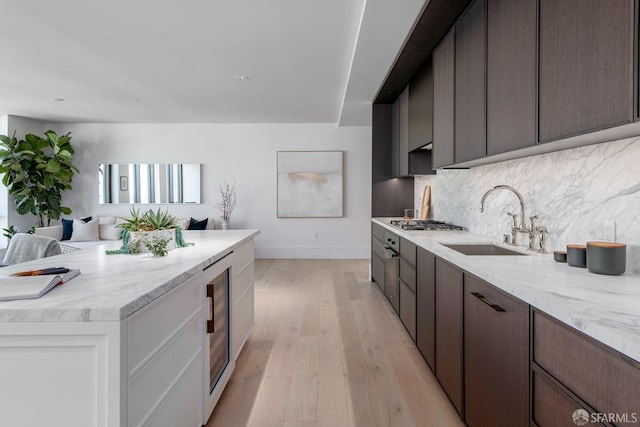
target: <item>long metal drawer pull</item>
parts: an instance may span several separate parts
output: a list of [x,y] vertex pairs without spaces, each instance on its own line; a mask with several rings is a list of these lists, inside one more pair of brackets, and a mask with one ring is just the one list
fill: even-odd
[[477,292],[471,292],[471,296],[472,295],[480,300],[487,305],[494,309],[495,311],[500,312],[505,312],[505,309],[489,300],[481,294]]
[[207,284],[207,287],[206,292],[207,298],[211,298],[211,308],[212,306],[211,313],[211,320],[207,320],[206,325],[208,335],[215,332],[214,320],[215,312],[214,307],[215,309],[214,302],[214,285],[212,284]]

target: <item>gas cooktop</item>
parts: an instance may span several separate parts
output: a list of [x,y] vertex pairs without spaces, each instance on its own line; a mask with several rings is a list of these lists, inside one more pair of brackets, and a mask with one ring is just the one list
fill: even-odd
[[434,230],[439,231],[460,230],[464,230],[464,228],[456,225],[445,223],[447,222],[432,220],[412,220],[414,219],[406,220],[390,220],[390,225],[398,227],[404,230]]

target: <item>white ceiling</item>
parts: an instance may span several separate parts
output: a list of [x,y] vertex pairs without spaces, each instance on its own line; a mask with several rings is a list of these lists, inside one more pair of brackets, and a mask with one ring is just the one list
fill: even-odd
[[[33,0],[0,0],[0,55],[3,59],[0,68],[0,114],[9,114],[51,121],[81,122],[190,123],[338,123],[342,125],[370,125],[370,105],[418,16],[428,0],[136,0]],[[235,76],[249,76],[249,81],[236,80]]]

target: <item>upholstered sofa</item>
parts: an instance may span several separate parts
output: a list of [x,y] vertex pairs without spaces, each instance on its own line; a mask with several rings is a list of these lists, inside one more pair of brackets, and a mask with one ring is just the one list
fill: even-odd
[[[63,219],[62,224],[46,227],[37,228],[34,234],[55,239],[65,245],[80,249],[108,243],[121,239],[121,229],[116,225],[123,221],[116,217],[89,217],[70,219]],[[213,230],[215,227],[215,221],[212,217],[205,220],[198,221],[191,218],[177,218],[176,223],[182,230],[187,230],[191,227],[197,227],[200,229]]]

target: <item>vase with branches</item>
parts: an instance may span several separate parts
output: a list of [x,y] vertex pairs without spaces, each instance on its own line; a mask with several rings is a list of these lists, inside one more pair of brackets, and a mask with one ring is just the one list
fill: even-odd
[[227,183],[225,180],[224,184],[220,184],[218,191],[221,196],[221,202],[218,203],[217,207],[222,213],[222,228],[227,230],[231,214],[236,205],[237,197],[237,185],[235,182],[231,183]]

